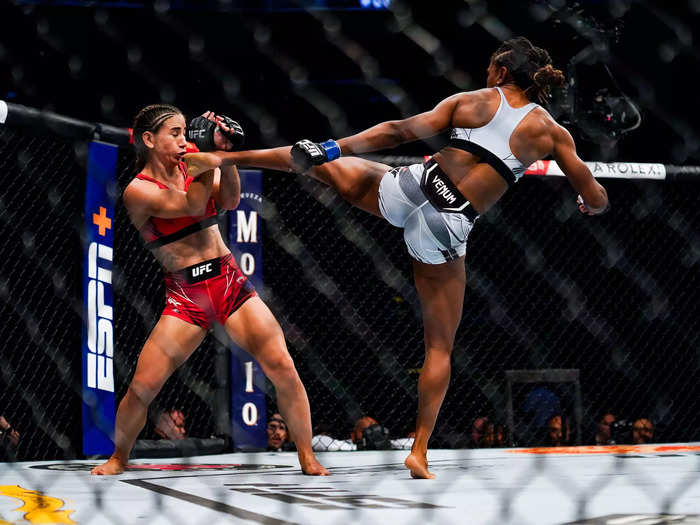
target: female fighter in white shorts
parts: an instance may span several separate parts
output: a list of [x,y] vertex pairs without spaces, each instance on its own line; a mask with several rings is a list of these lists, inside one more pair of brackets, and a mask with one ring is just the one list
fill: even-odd
[[[601,214],[608,208],[608,195],[577,155],[574,142],[568,131],[557,123],[548,112],[534,101],[543,101],[552,86],[564,83],[563,73],[552,67],[549,53],[520,37],[502,43],[490,58],[485,89],[455,94],[442,101],[432,110],[403,120],[384,122],[348,138],[316,144],[304,139],[291,147],[217,154],[222,158],[222,165],[231,164],[305,173],[335,188],[341,196],[357,207],[385,219],[404,230],[404,239],[413,261],[414,277],[422,308],[426,357],[418,383],[419,399],[415,443],[405,463],[415,478],[432,478],[427,461],[427,446],[449,383],[451,353],[456,331],[462,315],[466,276],[464,261],[467,237],[477,217],[488,210],[516,182],[531,163],[552,155],[577,193],[580,212],[587,214]],[[340,156],[388,149],[404,143],[437,135],[451,129],[451,142],[425,163],[392,169],[386,165],[358,158]]]

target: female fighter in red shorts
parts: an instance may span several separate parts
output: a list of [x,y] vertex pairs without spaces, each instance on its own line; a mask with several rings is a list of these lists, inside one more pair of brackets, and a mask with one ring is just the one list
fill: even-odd
[[[92,470],[95,475],[123,473],[135,440],[145,423],[148,406],[177,367],[183,363],[200,344],[213,321],[222,324],[232,339],[255,358],[275,387],[280,410],[296,442],[302,472],[313,475],[327,475],[328,471],[318,463],[311,449],[311,424],[308,397],[285,345],[284,336],[277,321],[238,267],[222,238],[216,220],[216,204],[226,209],[234,209],[240,200],[240,183],[237,170],[231,167],[218,169],[220,159],[209,153],[186,154],[185,117],[173,106],[159,104],[146,107],[137,114],[133,128],[139,174],[126,187],[123,197],[131,222],[141,233],[149,249],[165,269],[166,306],[141,351],[133,378],[117,412],[115,430],[115,451],[108,461]],[[221,145],[226,141],[218,131],[213,139]]]
[[[534,46],[526,38],[520,37],[503,43],[492,56],[487,72],[487,88],[453,95],[440,102],[433,110],[403,120],[384,122],[351,137],[319,144],[303,140],[291,147],[217,154],[227,164],[304,172],[335,188],[350,203],[404,229],[404,239],[413,261],[414,277],[422,308],[426,356],[418,384],[419,397],[416,436],[412,450],[405,462],[413,477],[432,478],[427,461],[427,446],[449,383],[451,353],[456,331],[462,315],[466,276],[464,261],[467,237],[477,217],[488,210],[516,182],[531,163],[552,155],[579,195],[578,202],[581,213],[598,215],[608,208],[607,194],[577,155],[573,139],[566,129],[557,124],[545,109],[533,102],[544,99],[551,85],[560,85],[565,81],[561,71],[553,69],[548,51]],[[355,154],[391,148],[404,143],[436,135],[446,130],[451,130],[450,143],[425,163],[392,169],[386,165],[358,158],[338,158],[342,154]]]

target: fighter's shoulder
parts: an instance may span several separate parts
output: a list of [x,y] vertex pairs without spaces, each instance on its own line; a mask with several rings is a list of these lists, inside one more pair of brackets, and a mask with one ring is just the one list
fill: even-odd
[[475,90],[459,92],[449,97],[461,103],[482,102],[494,96],[495,90],[492,88],[484,88]]
[[528,119],[530,124],[536,124],[542,131],[546,132],[555,140],[565,140],[570,135],[567,129],[559,123],[556,120],[545,107],[539,105],[528,115],[535,118]]
[[146,202],[152,201],[162,194],[162,190],[157,184],[150,180],[134,177],[127,185],[122,195],[122,199],[126,207],[128,208],[138,204],[142,205]]

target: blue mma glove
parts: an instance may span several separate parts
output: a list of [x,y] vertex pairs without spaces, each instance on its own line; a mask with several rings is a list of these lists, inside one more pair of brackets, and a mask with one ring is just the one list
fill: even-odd
[[320,143],[314,143],[305,139],[298,142],[292,146],[291,153],[294,162],[306,171],[313,166],[317,166],[336,159],[340,157],[341,153],[340,147],[336,141],[330,140]]

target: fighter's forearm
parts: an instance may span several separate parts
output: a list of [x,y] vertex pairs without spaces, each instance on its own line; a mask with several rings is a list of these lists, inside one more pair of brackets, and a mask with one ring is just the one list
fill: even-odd
[[222,165],[220,168],[221,172],[218,190],[218,198],[217,203],[225,209],[233,209],[237,207],[240,201],[241,188],[239,175],[236,166],[232,165]]
[[595,214],[601,213],[607,210],[609,203],[607,192],[603,186],[597,183],[593,190],[581,195],[588,208]]
[[294,171],[290,152],[291,148],[289,146],[269,149],[228,152],[218,151],[214,153],[222,159],[222,166],[229,166],[233,165],[241,167],[250,167],[270,169],[282,171]]
[[400,121],[387,121],[374,126],[355,135],[337,140],[339,146],[343,155],[359,154],[369,152],[393,148],[405,142],[416,138],[404,136],[398,123]]
[[205,172],[193,180],[188,189],[186,195],[189,215],[201,215],[205,213],[207,203],[210,197],[213,187],[214,169]]

